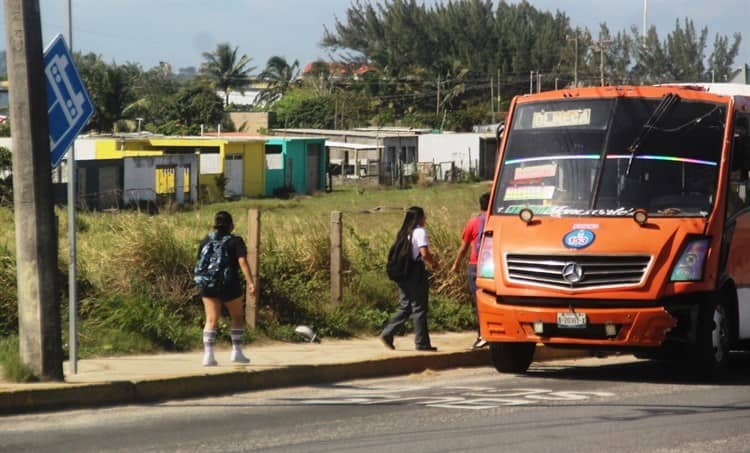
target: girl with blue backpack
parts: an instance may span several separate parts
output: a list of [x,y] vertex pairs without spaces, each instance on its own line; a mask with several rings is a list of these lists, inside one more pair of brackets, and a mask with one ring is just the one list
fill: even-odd
[[201,241],[194,273],[194,280],[200,289],[200,294],[204,307],[206,320],[203,332],[204,353],[203,366],[217,366],[214,354],[218,322],[221,316],[222,305],[226,307],[231,317],[231,332],[232,350],[230,356],[230,362],[245,364],[251,361],[242,353],[242,341],[244,330],[243,290],[239,272],[243,274],[249,291],[254,293],[256,289],[247,260],[247,248],[242,238],[231,234],[234,228],[232,216],[227,211],[220,211],[215,214],[213,230]]

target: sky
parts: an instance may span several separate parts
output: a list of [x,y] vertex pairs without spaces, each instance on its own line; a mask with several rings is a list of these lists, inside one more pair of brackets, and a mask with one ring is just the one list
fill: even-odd
[[[107,62],[137,62],[146,70],[164,61],[170,63],[174,71],[191,66],[200,67],[203,52],[212,51],[218,43],[228,42],[252,58],[251,65],[257,67],[256,73],[263,69],[270,56],[279,55],[290,61],[298,60],[301,66],[318,59],[327,59],[329,53],[319,46],[325,26],[332,30],[337,17],[343,20],[353,0],[39,0],[41,6],[43,39],[46,44],[58,33],[66,33],[67,14],[66,5],[71,2],[73,22],[73,48],[78,51],[99,53]],[[743,40],[735,66],[750,62],[750,0],[645,0],[647,4],[647,24],[656,26],[662,40],[675,28],[675,20],[690,17],[698,30],[708,26],[709,36],[706,53],[710,55],[715,35],[719,33],[731,37],[736,32],[743,32]],[[573,26],[587,27],[597,36],[600,23],[606,22],[611,32],[642,27],[644,0],[528,0],[539,10],[565,12]],[[447,0],[417,0],[428,5]],[[5,37],[4,14],[0,27]],[[0,47],[5,48],[5,38]]]

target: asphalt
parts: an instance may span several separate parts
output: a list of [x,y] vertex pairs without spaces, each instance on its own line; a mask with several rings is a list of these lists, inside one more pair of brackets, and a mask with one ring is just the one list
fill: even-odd
[[[489,349],[471,350],[475,332],[460,333],[431,333],[432,343],[439,348],[437,352],[415,351],[412,336],[395,337],[396,351],[389,350],[375,337],[358,338],[342,340],[326,339],[319,343],[293,343],[273,342],[245,345],[244,353],[252,359],[248,365],[235,365],[229,361],[229,350],[218,350],[216,355],[219,365],[215,367],[201,366],[202,351],[104,357],[79,360],[76,374],[71,374],[68,362],[64,363],[65,382],[16,383],[0,380],[0,414],[12,414],[28,412],[143,403],[293,386],[321,384],[347,380],[418,373],[428,369],[437,370],[450,368],[491,366]],[[587,351],[546,348],[538,345],[533,361],[542,361],[589,356]]]

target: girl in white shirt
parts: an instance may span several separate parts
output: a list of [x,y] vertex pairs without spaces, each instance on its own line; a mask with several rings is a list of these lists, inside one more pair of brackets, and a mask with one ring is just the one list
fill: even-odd
[[424,211],[421,207],[413,206],[407,210],[403,223],[398,233],[397,239],[406,235],[411,238],[412,250],[412,257],[417,263],[407,279],[398,282],[400,299],[398,309],[386,326],[380,336],[381,341],[390,349],[395,349],[393,342],[395,330],[403,324],[412,315],[415,333],[415,346],[417,350],[428,351],[437,351],[436,347],[431,344],[427,327],[428,299],[428,291],[429,287],[428,278],[424,263],[428,263],[433,270],[438,269],[439,265],[429,249],[429,237],[425,228],[426,218]]

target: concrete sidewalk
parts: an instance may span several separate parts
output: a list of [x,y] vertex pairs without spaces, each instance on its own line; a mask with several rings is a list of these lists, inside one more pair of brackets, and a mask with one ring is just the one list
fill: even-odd
[[[218,367],[201,367],[202,350],[193,352],[111,357],[79,360],[77,375],[70,374],[68,362],[64,364],[65,382],[18,384],[0,380],[0,414],[121,404],[130,404],[301,385],[328,383],[344,380],[407,374],[426,370],[481,366],[492,366],[488,349],[470,350],[476,333],[431,333],[433,344],[439,348],[438,352],[414,351],[413,336],[395,337],[396,351],[387,350],[376,336],[343,340],[325,339],[320,343],[291,343],[273,342],[247,345],[244,352],[252,360],[247,366],[229,363],[229,350],[217,351]],[[538,346],[533,361],[586,356],[587,351],[550,349]]]

